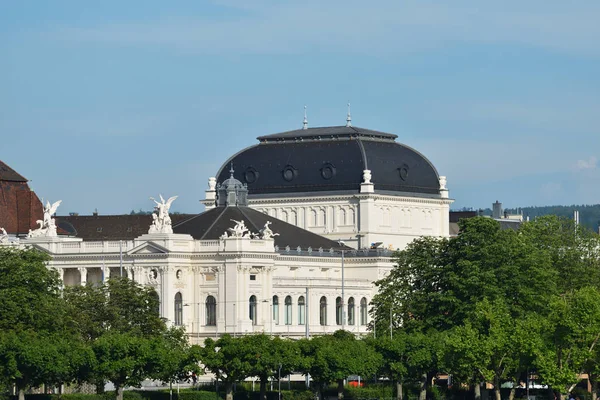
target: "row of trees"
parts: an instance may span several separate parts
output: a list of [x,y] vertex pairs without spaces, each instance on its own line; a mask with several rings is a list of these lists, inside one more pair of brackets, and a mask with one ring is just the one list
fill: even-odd
[[42,386],[61,387],[64,383],[80,382],[94,383],[101,392],[107,381],[113,382],[120,400],[124,386],[140,384],[142,380],[149,378],[171,383],[198,369],[199,349],[189,345],[184,331],[168,327],[158,313],[158,298],[153,289],[142,287],[127,279],[114,279],[101,286],[69,287],[63,290],[57,272],[46,267],[47,255],[31,248],[23,250],[10,247],[0,247],[0,386],[16,386],[20,400],[24,400],[24,392],[27,388]]
[[424,389],[432,374],[443,372],[452,373],[453,382],[472,386],[477,399],[481,381],[494,383],[496,400],[500,400],[500,384],[508,381],[517,384],[533,370],[540,381],[565,395],[574,388],[584,373],[588,375],[596,397],[600,368],[600,243],[598,235],[574,224],[572,220],[553,217],[542,217],[524,224],[517,230],[501,230],[497,222],[489,218],[479,217],[461,221],[459,237],[447,239],[420,238],[396,255],[396,265],[386,277],[377,283],[380,292],[372,301],[373,329],[379,334],[394,335],[387,359],[405,360],[397,365],[390,365],[390,371],[397,382],[421,381]]
[[126,279],[111,280],[100,286],[62,288],[56,272],[46,269],[47,256],[35,250],[0,247],[0,383],[17,386],[21,400],[26,387],[86,381],[103,388],[106,381],[113,382],[121,399],[123,387],[149,378],[170,382],[188,377],[191,372],[200,373],[200,364],[222,381],[230,399],[233,383],[252,376],[260,378],[263,397],[267,380],[293,371],[310,374],[318,391],[331,382],[341,383],[348,375],[385,376],[396,382],[400,398],[404,384],[420,383],[422,400],[434,373],[450,373],[457,384],[471,385],[477,398],[481,382],[493,382],[499,400],[501,382],[516,382],[533,369],[540,380],[565,394],[577,383],[582,373],[587,373],[596,393],[600,359],[597,342],[600,338],[600,243],[597,236],[565,219],[546,217],[522,225],[518,230],[500,230],[498,222],[484,217],[461,221],[461,235],[452,239],[420,238],[395,255],[396,265],[378,284],[380,293],[372,300],[372,330],[378,334],[360,340],[346,332],[295,341],[261,335],[207,339],[203,347],[189,345],[182,330],[167,327],[159,315],[157,293]]

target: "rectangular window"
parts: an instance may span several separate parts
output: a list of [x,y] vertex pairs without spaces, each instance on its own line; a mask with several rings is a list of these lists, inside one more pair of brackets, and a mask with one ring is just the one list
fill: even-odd
[[256,281],[256,275],[252,274],[250,276],[250,280],[252,281]]

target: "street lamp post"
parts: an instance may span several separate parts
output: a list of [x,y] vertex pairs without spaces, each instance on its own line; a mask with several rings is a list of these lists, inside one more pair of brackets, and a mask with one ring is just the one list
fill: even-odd
[[279,364],[278,375],[278,400],[281,400],[281,372],[282,364]]

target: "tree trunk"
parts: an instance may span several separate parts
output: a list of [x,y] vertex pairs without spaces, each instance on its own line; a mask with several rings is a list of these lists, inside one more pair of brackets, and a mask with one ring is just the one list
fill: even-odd
[[18,388],[18,400],[25,400],[25,393],[24,388]]
[[510,400],[514,400],[516,392],[516,389],[513,384],[513,387],[510,392],[509,399]]
[[401,380],[398,380],[396,383],[397,394],[396,399],[399,400],[403,400],[403,385]]
[[267,378],[265,377],[261,377],[260,384],[260,400],[266,400],[267,398],[266,390],[267,382]]
[[169,383],[169,399],[172,400],[173,397],[172,382],[171,380]]
[[342,400],[344,397],[344,379],[338,379],[338,386],[337,390],[338,400]]
[[419,400],[426,400],[427,392],[427,385],[428,375],[427,373],[423,373],[421,377],[420,388]]
[[116,395],[116,400],[123,400],[123,389],[122,385],[115,385]]
[[499,377],[495,376],[497,377],[494,377],[494,388],[495,400],[501,400],[500,381]]
[[104,394],[105,392],[105,382],[102,380],[98,380],[100,381],[95,381],[94,383],[96,387],[96,394]]
[[226,383],[225,381],[225,386],[226,396],[225,400],[233,400],[233,383],[228,381]]
[[476,382],[473,387],[474,397],[475,400],[481,400],[481,386],[479,382]]
[[597,378],[595,375],[589,374],[589,378],[592,388],[592,400],[597,400],[598,385]]

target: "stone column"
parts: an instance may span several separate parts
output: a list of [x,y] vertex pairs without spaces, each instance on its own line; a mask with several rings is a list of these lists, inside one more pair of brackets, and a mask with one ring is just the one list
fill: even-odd
[[80,283],[83,287],[84,286],[87,284],[87,268],[85,267],[78,267],[78,269],[80,273]]

